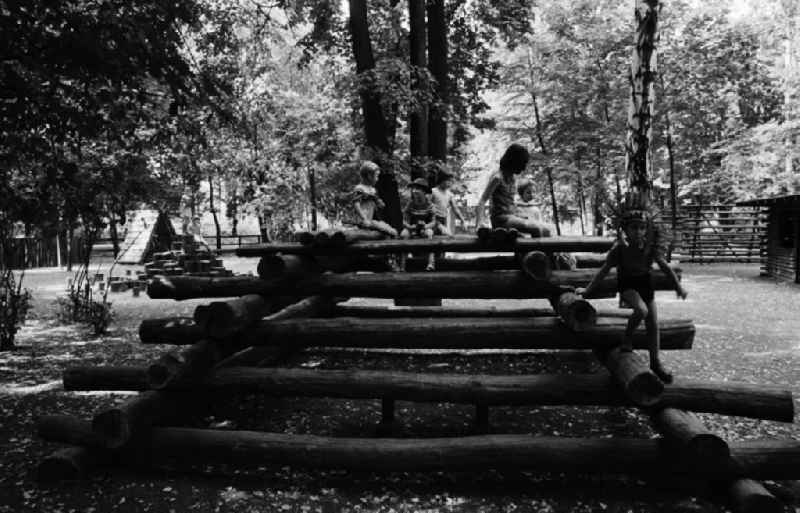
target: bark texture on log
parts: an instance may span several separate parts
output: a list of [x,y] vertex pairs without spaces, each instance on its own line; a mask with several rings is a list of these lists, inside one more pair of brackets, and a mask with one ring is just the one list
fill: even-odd
[[[494,306],[480,307],[408,307],[386,306],[366,306],[345,304],[334,307],[331,312],[331,316],[338,317],[387,318],[421,318],[430,317],[434,318],[451,317],[507,317],[511,318],[526,317],[552,317],[556,315],[552,308],[499,308]],[[631,314],[621,310],[601,310],[596,313],[599,318],[627,319]]]
[[184,382],[192,382],[203,376],[224,357],[233,352],[232,343],[206,339],[202,339],[180,353],[167,353],[163,355],[148,367],[147,372],[148,383],[153,390],[160,390]]
[[263,280],[249,276],[240,276],[216,278],[211,278],[187,276],[156,276],[148,283],[147,292],[149,297],[153,299],[171,299],[180,300],[207,297],[228,297],[241,296],[249,294],[268,294],[281,285],[286,286],[284,279],[272,280]]
[[[664,390],[664,385],[650,369],[642,358],[634,352],[622,351],[617,347],[610,350],[602,350],[596,351],[598,358],[615,378],[631,401],[640,406],[652,406],[658,403]],[[622,335],[618,334],[617,343]],[[648,341],[644,340],[645,347]]]
[[[551,281],[543,282],[532,280],[520,271],[413,272],[324,274],[293,282],[281,280],[269,281],[252,277],[226,278],[171,277],[171,288],[161,289],[156,293],[163,299],[168,292],[174,300],[202,297],[228,297],[259,294],[269,297],[287,295],[307,295],[322,294],[341,297],[377,297],[386,298],[409,297],[488,298],[550,298],[555,291],[587,285],[594,275],[592,271],[553,271]],[[614,297],[617,292],[616,274],[612,272],[598,284],[593,297]],[[653,271],[653,285],[656,290],[671,290],[674,284],[662,271]]]
[[[351,370],[321,370],[273,368],[231,367],[223,368],[221,363],[215,371],[201,381],[188,385],[197,390],[224,390],[232,392],[253,393],[258,392],[277,396],[330,397],[356,399],[371,399],[393,397],[398,400],[423,402],[484,403],[490,405],[583,405],[634,406],[607,374],[575,375],[463,375]],[[678,408],[692,411],[792,422],[794,415],[794,404],[791,391],[740,383],[678,380],[667,386],[655,408]],[[109,367],[79,367],[65,371],[64,386],[66,390],[146,390],[148,386],[144,368],[134,368],[138,372],[128,372],[129,368]],[[120,376],[113,375],[117,369],[123,370]],[[268,348],[277,353],[280,348]]]
[[[607,348],[618,344],[625,327],[624,319],[608,319],[580,333],[575,333],[563,326],[557,318],[515,318],[509,319],[487,318],[373,319],[343,318],[339,317],[280,321],[260,321],[242,338],[245,345],[272,345],[285,342],[301,346],[340,347],[453,348],[470,349],[489,348],[542,349],[580,349]],[[661,320],[662,349],[691,349],[695,329],[690,321]],[[641,329],[635,332],[633,338],[634,348],[646,348],[647,341],[645,331]]]

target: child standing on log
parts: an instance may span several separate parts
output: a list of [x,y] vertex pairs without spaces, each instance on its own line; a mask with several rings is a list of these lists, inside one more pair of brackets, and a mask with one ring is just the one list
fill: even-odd
[[612,267],[617,267],[618,290],[622,300],[632,307],[633,311],[628,321],[621,346],[621,351],[632,351],[632,337],[634,331],[644,319],[648,338],[648,346],[651,370],[665,383],[672,383],[673,376],[662,365],[659,358],[660,336],[651,272],[653,261],[672,280],[678,297],[686,300],[687,292],[682,286],[673,270],[668,264],[659,248],[659,244],[650,218],[644,210],[630,209],[623,214],[622,223],[623,237],[614,244],[606,257],[606,261],[586,288],[576,290],[577,294],[589,297]]
[[490,208],[491,224],[493,228],[514,228],[521,232],[530,234],[534,237],[550,237],[551,231],[541,223],[524,219],[516,214],[514,199],[516,190],[516,176],[524,171],[530,158],[528,150],[522,145],[515,143],[509,146],[500,160],[499,170],[492,175],[476,207],[477,224],[481,227],[483,215],[483,205],[490,199]]
[[452,211],[457,219],[464,223],[464,218],[457,206],[455,202],[455,198],[451,190],[453,181],[453,177],[447,170],[440,168],[437,174],[438,184],[431,192],[431,200],[435,216],[436,224],[433,231],[437,234],[449,236],[453,234],[448,227],[449,212]]
[[[401,233],[401,238],[406,239],[413,237],[424,238],[433,238],[434,234],[434,228],[437,223],[434,213],[434,209],[428,196],[428,183],[426,179],[422,178],[417,178],[410,183],[411,198],[409,203],[404,212],[404,228]],[[435,269],[435,257],[434,253],[429,253],[428,258],[427,271],[431,271]],[[400,266],[405,267],[404,258]]]
[[397,231],[387,223],[374,219],[376,211],[384,206],[383,202],[378,196],[375,187],[378,173],[380,169],[374,162],[366,161],[361,166],[359,172],[361,181],[354,189],[354,208],[355,212],[351,219],[352,223],[361,228],[375,230],[394,238],[398,236]]

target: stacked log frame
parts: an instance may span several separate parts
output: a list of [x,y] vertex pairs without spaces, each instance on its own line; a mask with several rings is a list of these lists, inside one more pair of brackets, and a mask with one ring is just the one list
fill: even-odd
[[[140,326],[140,341],[178,346],[146,367],[77,367],[64,372],[66,390],[126,390],[140,393],[118,407],[99,412],[90,420],[55,415],[41,420],[38,432],[46,439],[70,445],[45,459],[38,470],[43,478],[72,478],[84,475],[94,466],[142,460],[155,463],[174,455],[199,463],[219,461],[270,462],[317,468],[324,466],[363,470],[387,471],[510,468],[566,472],[648,473],[655,469],[669,475],[690,475],[727,484],[730,498],[740,507],[778,507],[774,498],[755,479],[800,478],[800,443],[793,441],[728,442],[706,429],[693,411],[790,422],[795,418],[791,393],[774,387],[678,379],[672,384],[661,383],[637,353],[622,352],[617,348],[626,324],[625,313],[596,310],[571,290],[589,281],[592,270],[550,270],[547,254],[579,251],[586,255],[609,250],[613,240],[597,238],[513,239],[483,236],[409,240],[363,240],[335,245],[272,244],[241,248],[240,254],[260,258],[257,277],[154,276],[147,289],[150,297],[184,299],[203,297],[223,298],[198,307],[193,318],[146,319]],[[380,399],[384,427],[403,421],[395,417],[395,401],[440,402],[475,405],[475,436],[443,438],[341,438],[179,427],[194,405],[198,391],[227,395],[256,392],[272,396]],[[608,372],[582,374],[482,375],[287,368],[287,356],[310,347],[322,350],[332,347],[424,349],[533,349],[592,351]],[[635,407],[647,415],[662,438],[656,440],[490,435],[489,408],[506,405],[573,405]],[[546,298],[553,308],[441,307],[381,307],[343,304],[349,297]],[[437,272],[389,271],[379,265],[388,254],[454,251],[450,258],[439,255]],[[690,350],[695,328],[689,320],[660,320],[663,350]],[[617,287],[613,274],[598,288],[600,297],[613,297]],[[647,348],[643,328],[634,337],[634,348]],[[671,288],[666,278],[654,271],[656,289]],[[457,258],[459,253],[506,253]]]

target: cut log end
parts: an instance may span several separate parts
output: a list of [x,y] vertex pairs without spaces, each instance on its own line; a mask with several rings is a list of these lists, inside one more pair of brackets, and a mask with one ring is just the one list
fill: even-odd
[[89,449],[78,447],[71,447],[59,450],[46,457],[39,463],[36,473],[36,477],[39,482],[48,483],[67,481],[77,481],[85,478],[94,465],[94,459],[90,453]]
[[732,508],[737,513],[780,513],[784,511],[783,505],[768,491],[758,482],[751,479],[739,479],[733,481],[730,485],[728,491]]
[[92,430],[98,438],[101,444],[109,449],[118,449],[122,447],[130,440],[132,435],[130,421],[127,415],[121,409],[110,409],[95,415],[92,421]]
[[725,465],[730,459],[730,449],[727,443],[720,437],[712,433],[701,433],[693,437],[688,443],[686,447],[687,454],[691,456],[692,460],[701,463],[707,467],[714,467],[718,468]]
[[550,279],[552,275],[552,267],[550,264],[550,259],[545,253],[538,251],[534,251],[524,255],[521,261],[521,268],[527,275],[535,280],[546,281]]
[[658,403],[664,390],[664,384],[656,375],[648,371],[637,374],[625,384],[625,391],[628,397],[636,404],[642,406],[653,406]]

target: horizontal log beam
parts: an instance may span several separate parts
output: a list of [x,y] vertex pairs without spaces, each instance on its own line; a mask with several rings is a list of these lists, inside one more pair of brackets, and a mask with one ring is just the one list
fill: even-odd
[[[421,402],[482,403],[489,405],[571,405],[634,406],[606,374],[576,375],[465,375],[380,371],[229,367],[215,371],[205,379],[189,385],[196,390],[208,390],[301,397],[328,397],[354,399],[373,399],[391,397],[397,400]],[[692,411],[791,422],[794,416],[794,404],[791,392],[777,388],[738,383],[677,380],[666,386],[655,408],[679,408]],[[146,390],[148,386],[144,368],[114,367],[79,367],[65,370],[64,375],[64,390]]]
[[602,237],[560,237],[538,238],[518,238],[513,244],[505,243],[485,243],[476,236],[454,236],[452,237],[436,237],[432,239],[395,239],[357,242],[343,247],[321,247],[308,246],[298,243],[279,243],[257,244],[240,247],[236,251],[237,256],[246,257],[259,257],[276,253],[314,255],[319,254],[371,254],[411,252],[494,252],[500,251],[521,252],[539,251],[550,252],[608,252],[613,245],[614,239]]
[[[245,345],[272,345],[285,342],[305,346],[332,347],[462,349],[499,348],[508,349],[587,349],[609,347],[619,344],[625,325],[625,319],[601,319],[595,326],[578,333],[568,330],[556,317],[538,318],[475,318],[385,319],[317,318],[271,322],[265,320],[255,324],[241,340]],[[694,336],[694,326],[690,321],[676,320],[660,321],[662,349],[690,349]],[[633,336],[634,348],[647,348],[645,329],[638,329]]]
[[[436,258],[435,265],[437,271],[466,271],[489,270],[518,270],[520,266],[518,258],[513,255],[498,255],[492,256],[462,258],[454,257]],[[385,257],[370,255],[336,255],[332,256],[318,256],[314,259],[323,269],[335,272],[354,272],[359,271],[382,272],[389,272],[390,268]],[[605,260],[605,254],[587,253],[575,253],[578,268],[599,268]],[[412,272],[425,270],[429,259],[425,257],[411,257],[406,259],[406,271]],[[275,274],[261,277],[277,277]],[[285,258],[290,255],[275,255]]]
[[677,455],[685,459],[688,464],[702,466],[712,469],[724,466],[730,457],[730,449],[725,440],[708,430],[699,418],[692,413],[679,408],[667,407],[658,410],[651,414],[651,420],[658,431],[664,435],[665,439],[675,450]]
[[689,475],[727,479],[750,476],[757,479],[800,479],[800,441],[751,441],[731,444],[731,459],[725,468],[711,470],[689,466],[664,449],[662,441],[650,439],[613,438],[597,439],[518,435],[492,435],[440,438],[403,439],[335,438],[307,435],[292,435],[260,432],[183,428],[153,428],[150,436],[130,452],[141,458],[148,457],[153,461],[177,460],[183,463],[209,463],[213,462],[274,464],[317,469],[332,468],[382,472],[413,471],[454,471],[499,469],[523,469],[547,472],[579,472]]
[[[520,271],[408,272],[324,274],[294,282],[287,280],[263,280],[253,277],[211,278],[197,277],[156,277],[147,288],[151,298],[187,299],[201,297],[228,297],[259,294],[269,297],[280,295],[312,295],[319,294],[342,297],[376,297],[387,298],[410,297],[489,298],[548,298],[560,288],[586,286],[595,274],[592,270],[575,270],[571,271],[553,271],[551,279],[547,282],[532,280]],[[594,297],[613,297],[617,292],[616,273],[612,272],[597,285]],[[671,290],[673,285],[669,277],[659,270],[653,272],[653,285],[656,290]]]
[[[493,306],[481,307],[411,307],[389,306],[368,306],[343,304],[332,308],[331,315],[335,317],[390,318],[461,317],[552,317],[556,315],[552,308],[501,308]],[[596,316],[610,318],[628,318],[630,313],[623,310],[598,310]]]
[[205,331],[202,326],[197,325],[193,318],[183,317],[171,317],[167,318],[145,319],[141,322],[139,329],[139,335],[141,343],[146,344],[172,344],[177,345],[194,343],[205,336]]

